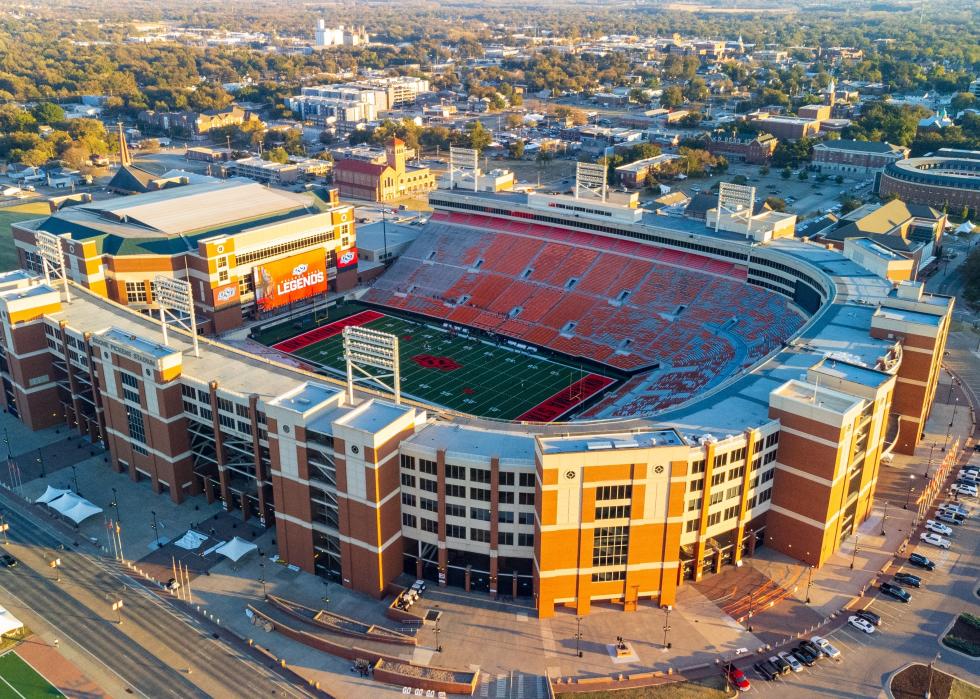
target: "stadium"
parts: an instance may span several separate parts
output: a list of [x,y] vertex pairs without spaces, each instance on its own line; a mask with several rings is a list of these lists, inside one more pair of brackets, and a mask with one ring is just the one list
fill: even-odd
[[[731,565],[764,544],[818,567],[870,516],[883,452],[913,452],[935,394],[953,304],[951,298],[929,294],[916,282],[891,283],[835,250],[792,238],[762,241],[601,199],[530,193],[487,194],[454,190],[431,193],[432,215],[412,245],[379,277],[326,309],[255,324],[245,345],[205,341],[198,356],[178,328],[165,337],[154,319],[80,288],[71,298],[25,272],[0,278],[0,309],[7,331],[3,372],[5,405],[33,428],[63,421],[109,446],[113,466],[178,501],[198,493],[275,527],[282,560],[379,597],[403,574],[492,595],[533,596],[540,616],[566,607],[584,615],[596,603],[632,610],[643,600],[672,605],[678,586]],[[397,341],[401,400],[389,389],[347,382],[344,328],[378,331]]]

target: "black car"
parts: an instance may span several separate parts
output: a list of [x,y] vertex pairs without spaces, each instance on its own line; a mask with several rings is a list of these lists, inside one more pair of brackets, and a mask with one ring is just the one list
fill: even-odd
[[782,659],[777,656],[773,656],[768,659],[768,662],[774,666],[777,670],[779,674],[785,674],[790,673],[792,669],[790,665],[786,661]]
[[805,649],[800,647],[796,647],[790,651],[791,655],[796,658],[799,662],[808,667],[813,666],[817,659],[810,652]]
[[921,587],[921,578],[910,573],[904,572],[899,572],[894,575],[894,580],[899,583],[917,588]]
[[912,565],[931,571],[935,569],[935,563],[928,558],[918,553],[913,553],[908,557],[908,562]]
[[0,556],[0,562],[4,567],[11,568],[18,566],[18,561],[12,556],[8,554],[3,554],[5,555]]
[[886,582],[882,582],[879,587],[882,593],[895,598],[905,603],[909,603],[911,600],[911,595],[900,586],[893,583]]
[[855,611],[855,615],[867,621],[875,626],[880,626],[881,622],[881,617],[867,609]]
[[768,681],[772,681],[776,679],[778,673],[776,672],[774,667],[767,660],[754,663],[753,667],[762,678]]
[[799,647],[806,650],[813,655],[818,659],[823,657],[822,651],[814,644],[810,641],[806,640],[802,640],[799,645]]

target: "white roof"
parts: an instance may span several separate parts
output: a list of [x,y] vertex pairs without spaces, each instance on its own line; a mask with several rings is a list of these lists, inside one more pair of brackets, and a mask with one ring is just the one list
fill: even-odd
[[249,553],[253,551],[257,550],[257,545],[248,542],[236,536],[236,537],[217,548],[215,552],[220,554],[236,562]]
[[50,507],[69,519],[78,524],[90,517],[103,511],[102,509],[89,501],[71,492],[66,492],[58,498],[45,503]]
[[0,606],[0,636],[22,628],[24,624],[6,609]]
[[47,504],[52,501],[61,497],[70,491],[66,489],[59,489],[48,485],[44,493],[34,501],[36,502],[34,503]]

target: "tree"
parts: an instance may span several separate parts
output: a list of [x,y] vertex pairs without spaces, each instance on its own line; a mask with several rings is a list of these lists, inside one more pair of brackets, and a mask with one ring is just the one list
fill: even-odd
[[480,151],[484,150],[493,141],[492,134],[479,120],[475,120],[466,124],[463,133],[463,143],[467,147]]
[[505,128],[509,130],[518,129],[522,127],[524,122],[522,117],[518,114],[509,114],[505,117],[504,124]]
[[841,185],[839,184],[843,184],[844,180],[844,178],[842,175],[838,174],[834,179],[836,184]]
[[695,102],[701,102],[709,98],[710,92],[703,78],[695,77],[689,81],[683,90],[683,95],[688,101]]
[[787,166],[781,171],[781,175],[782,179],[787,180],[792,176],[792,169]]
[[732,179],[732,183],[737,185],[741,185],[743,186],[748,184],[748,178],[744,175],[737,175]]
[[950,111],[954,114],[969,108],[976,108],[977,99],[974,95],[968,92],[961,92],[954,95],[950,102]]
[[0,105],[0,133],[27,132],[37,132],[37,122],[34,116],[28,112],[12,105]]
[[759,171],[760,175],[765,176],[770,174],[770,167],[766,165],[762,165],[761,167],[760,165]]
[[513,159],[520,159],[523,157],[525,149],[525,142],[521,139],[517,139],[509,144],[509,156]]
[[48,102],[43,102],[38,104],[30,111],[39,124],[51,125],[65,120],[65,113],[63,109],[56,104]]
[[447,127],[441,126],[428,127],[423,129],[419,137],[419,141],[421,145],[428,149],[436,148],[447,149],[451,142],[451,131]]
[[765,204],[769,206],[770,209],[777,212],[782,212],[786,211],[787,205],[784,199],[777,196],[770,196],[765,199]]
[[678,107],[684,103],[684,96],[681,87],[676,85],[672,85],[664,89],[660,99],[660,106],[667,109],[672,109]]
[[807,170],[804,168],[799,171],[798,175],[798,179],[801,181],[805,181],[809,178],[809,174]]
[[840,213],[842,216],[853,211],[862,206],[863,202],[859,199],[850,195],[845,194],[841,196],[840,201],[841,206]]
[[264,151],[262,156],[264,160],[283,164],[288,162],[289,156],[285,148],[280,146]]

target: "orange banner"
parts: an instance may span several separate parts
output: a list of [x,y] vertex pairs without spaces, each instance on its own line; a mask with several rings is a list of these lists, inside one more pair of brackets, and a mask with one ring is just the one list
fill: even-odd
[[328,288],[328,283],[325,254],[321,249],[291,256],[283,259],[256,265],[253,269],[255,285],[256,302],[261,310],[270,310],[292,302],[326,292]]

